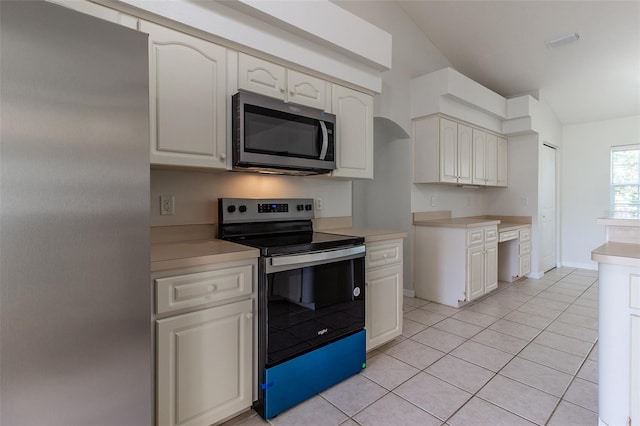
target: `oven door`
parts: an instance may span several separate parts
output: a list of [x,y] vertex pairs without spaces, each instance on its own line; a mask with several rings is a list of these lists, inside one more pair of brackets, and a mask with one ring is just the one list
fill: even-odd
[[365,318],[365,282],[364,265],[365,247],[361,245],[353,247],[328,251],[271,257],[265,258],[265,286],[262,298],[266,308],[266,324],[262,325],[266,338],[265,367],[271,367],[363,329]]

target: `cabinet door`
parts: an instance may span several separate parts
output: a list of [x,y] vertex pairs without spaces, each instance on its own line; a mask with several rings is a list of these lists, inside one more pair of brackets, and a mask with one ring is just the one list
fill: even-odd
[[498,137],[497,144],[497,186],[506,187],[508,186],[508,148],[507,139]]
[[285,99],[286,93],[286,72],[285,68],[279,65],[241,53],[238,53],[238,88],[244,90],[283,100]]
[[442,182],[457,183],[458,179],[458,126],[456,122],[442,118],[440,118],[440,181]]
[[485,170],[486,146],[486,133],[477,129],[473,129],[472,133],[473,141],[473,178],[472,183],[478,185],[485,185],[486,181]]
[[287,101],[323,110],[326,110],[326,96],[325,81],[321,79],[302,73],[288,69],[287,74]]
[[337,161],[337,169],[333,171],[332,176],[346,178],[364,178],[373,179],[373,97],[357,91],[333,84],[332,97],[332,113],[336,115]]
[[467,284],[466,288],[467,296],[467,301],[473,300],[485,294],[485,289],[484,285],[485,279],[485,261],[484,246],[481,246],[475,247],[467,248]]
[[495,245],[491,245],[485,246],[485,293],[489,292],[496,289],[498,285],[498,247],[496,243]]
[[531,271],[531,258],[530,254],[526,254],[528,255],[519,256],[519,269],[518,276],[521,277],[526,275],[530,273]]
[[489,186],[497,186],[497,167],[498,145],[497,136],[492,134],[486,134],[485,157],[485,184]]
[[149,34],[150,56],[150,82],[151,164],[203,167],[224,169],[226,165],[225,143],[226,99],[226,50],[222,47],[198,38],[194,37],[150,23],[141,21],[140,30]]
[[472,184],[472,178],[473,160],[472,151],[473,153],[472,144],[472,128],[466,125],[458,124],[457,147],[457,152],[458,156],[457,160],[458,170],[457,174],[458,176],[457,182],[460,184]]
[[367,351],[391,340],[402,333],[402,313],[403,269],[401,264],[385,268],[378,268],[371,272],[367,271],[366,304],[365,325],[367,337]]
[[168,425],[203,426],[212,424],[251,406],[252,396],[252,300],[247,300],[157,321],[157,424],[161,426]]
[[640,423],[640,316],[635,315],[631,315],[631,330],[630,357],[631,361],[630,372],[630,381],[631,385],[630,394],[630,425]]

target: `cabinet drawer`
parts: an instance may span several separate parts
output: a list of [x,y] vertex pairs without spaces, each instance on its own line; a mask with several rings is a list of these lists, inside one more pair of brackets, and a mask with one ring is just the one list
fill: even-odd
[[630,307],[636,309],[640,309],[640,275],[630,275]]
[[484,229],[484,242],[487,243],[496,241],[498,238],[498,234],[497,227],[489,227]]
[[500,232],[499,237],[499,242],[509,241],[510,240],[517,239],[519,235],[518,231],[516,230],[512,231]]
[[531,229],[529,228],[525,228],[520,230],[519,231],[519,238],[521,242],[528,241],[530,241],[531,235]]
[[483,243],[484,241],[484,229],[480,228],[476,229],[470,230],[467,231],[467,245],[470,246],[477,244]]
[[186,308],[191,308],[210,303],[251,294],[252,290],[252,265],[244,265],[235,267],[226,268],[198,273],[156,279],[156,313],[160,314]]
[[366,252],[365,263],[367,269],[396,264],[400,264],[402,261],[402,241],[400,241],[366,244]]
[[531,250],[531,243],[529,242],[519,243],[519,255],[523,256],[521,255],[529,254]]

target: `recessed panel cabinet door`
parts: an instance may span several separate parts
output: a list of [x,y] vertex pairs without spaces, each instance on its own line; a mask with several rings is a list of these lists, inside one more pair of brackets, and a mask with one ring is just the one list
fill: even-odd
[[279,99],[284,100],[286,95],[286,71],[284,67],[243,53],[238,53],[238,85],[239,89],[248,91]]
[[226,114],[226,49],[210,42],[157,25],[141,21],[140,30],[149,34],[150,56],[150,82],[151,164],[219,168],[224,169],[226,165],[226,132],[225,128]]
[[508,148],[507,139],[498,136],[497,159],[497,186],[506,187],[508,186]]
[[473,300],[485,294],[485,289],[484,285],[485,281],[485,256],[483,244],[478,246],[469,248],[467,250],[467,301]]
[[498,286],[498,245],[486,245],[485,248],[485,294],[497,288]]
[[472,150],[472,128],[466,125],[458,124],[458,184],[472,184],[472,167],[473,163]]
[[440,117],[440,181],[443,182],[457,183],[458,177],[458,125],[454,122]]
[[326,108],[326,84],[324,80],[302,73],[292,70],[287,70],[287,88],[288,86],[287,100],[290,102],[315,108],[325,110]]
[[336,115],[337,161],[337,168],[331,176],[349,178],[364,178],[373,179],[373,97],[369,95],[341,86],[333,85],[332,96],[332,113]]
[[402,310],[398,307],[402,306],[403,288],[403,268],[402,264],[394,266],[378,269],[368,274],[366,292],[366,316],[367,350],[374,348],[396,337],[402,333]]
[[485,161],[485,184],[488,186],[497,186],[497,171],[498,163],[497,165],[498,151],[498,140],[496,135],[492,134],[486,134]]
[[251,406],[252,400],[252,300],[246,300],[157,321],[157,426],[208,426]]
[[480,185],[485,185],[486,183],[485,167],[486,149],[486,132],[477,129],[473,129],[472,133],[473,137],[473,184]]

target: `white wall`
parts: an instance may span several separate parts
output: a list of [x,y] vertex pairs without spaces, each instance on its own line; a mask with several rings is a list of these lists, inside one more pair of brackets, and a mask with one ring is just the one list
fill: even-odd
[[562,264],[569,266],[595,269],[598,265],[590,259],[590,251],[605,242],[605,227],[596,224],[596,219],[609,215],[610,153],[611,146],[640,143],[640,116],[636,116],[610,120],[563,126],[562,183]]
[[[382,92],[374,98],[374,116],[390,119],[393,123],[378,119],[374,119],[374,181],[353,181],[353,218],[354,226],[401,230],[407,232],[408,236],[404,241],[404,288],[409,290],[413,289],[412,268],[412,199],[414,190],[411,180],[411,141],[408,137],[411,131],[410,102],[410,80],[418,76],[449,66],[448,60],[431,43],[404,12],[394,2],[366,1],[333,1],[335,3],[392,35],[392,69],[383,73]],[[442,207],[446,208],[448,197],[442,196]],[[394,123],[401,128],[394,128]]]
[[[208,224],[217,223],[217,199],[222,197],[259,198],[323,198],[323,209],[315,212],[317,217],[351,216],[351,182],[320,177],[276,176],[267,176],[250,173],[224,172],[212,173],[185,171],[151,170],[151,226],[199,224]],[[175,204],[173,216],[159,216],[159,195],[174,195]]]

